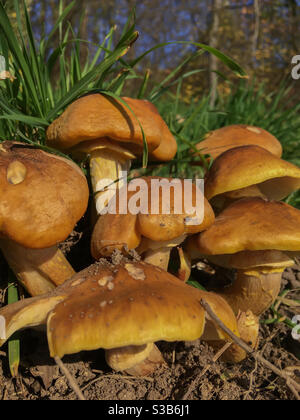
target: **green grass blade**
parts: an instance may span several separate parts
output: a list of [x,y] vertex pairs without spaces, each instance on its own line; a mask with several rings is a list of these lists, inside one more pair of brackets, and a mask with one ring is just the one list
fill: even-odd
[[19,121],[32,126],[39,127],[43,127],[48,125],[48,124],[47,120],[42,119],[34,117],[31,117],[27,115],[23,114],[19,114],[15,113],[16,114],[8,114],[0,115],[0,120],[6,119],[9,120],[15,121]]
[[50,121],[57,116],[59,112],[73,100],[77,98],[81,94],[85,93],[87,88],[90,83],[111,68],[115,64],[117,60],[125,54],[130,46],[137,38],[137,34],[133,33],[130,37],[127,38],[125,42],[121,45],[114,51],[102,62],[89,72],[69,90],[69,91],[56,105],[53,110],[51,110],[47,116],[48,121]]
[[39,64],[39,60],[38,55],[35,44],[34,36],[29,16],[27,9],[24,1],[24,13],[25,17],[26,27],[28,38],[29,49],[31,65],[31,70],[35,80],[39,98],[43,101],[43,105],[44,109],[46,105],[46,99],[45,84],[43,83],[42,76],[43,74],[42,69]]
[[77,0],[73,0],[64,10],[60,15],[58,19],[54,25],[50,33],[49,34],[44,46],[45,50],[46,50],[48,46],[50,41],[52,38],[56,33],[58,29],[61,24],[65,19],[71,10],[73,8],[76,1]]
[[108,47],[106,53],[107,54],[109,54],[110,47],[113,37],[113,35],[116,30],[116,26],[115,26],[111,28],[109,32],[105,37],[103,41],[99,46],[95,55],[90,65],[89,69],[91,69],[96,65],[101,53],[104,51],[105,43],[108,42]]
[[[11,374],[14,378],[18,376],[18,371],[20,360],[20,346],[19,333],[15,333],[8,341],[8,356],[9,366]],[[9,268],[8,281],[8,288],[7,292],[8,300],[8,304],[16,303],[19,299],[18,293],[18,289],[16,283],[16,278]]]
[[203,52],[202,50],[198,50],[196,53],[192,54],[180,63],[175,69],[170,72],[167,77],[160,82],[159,85],[152,90],[149,96],[149,98],[153,98],[158,91],[170,80],[172,80],[175,75],[185,66],[191,61],[196,58],[203,54]]
[[201,290],[203,291],[207,291],[198,281],[191,279],[190,278],[187,282],[187,284],[191,285],[191,286]]
[[248,78],[247,74],[244,69],[240,66],[231,58],[220,51],[207,45],[201,43],[189,41],[173,41],[171,42],[167,42],[158,44],[150,49],[148,50],[130,63],[131,66],[134,66],[145,57],[145,56],[159,48],[167,46],[176,44],[183,45],[193,45],[204,50],[205,51],[210,53],[214,55],[224,63],[227,67],[233,71],[235,75],[241,78]]
[[150,69],[147,69],[144,76],[143,80],[138,93],[137,96],[138,99],[140,99],[144,98],[150,76]]
[[126,32],[127,34],[130,30],[129,28],[131,27],[132,29],[135,25],[136,17],[136,8],[134,5],[131,10],[126,22],[123,28],[121,36],[121,39],[126,36]]
[[115,94],[111,92],[106,91],[102,91],[103,94],[109,96],[122,103],[132,114],[137,121],[140,127],[142,133],[143,141],[143,168],[146,168],[148,163],[148,147],[145,134],[142,126],[139,120],[132,109],[122,98]]
[[8,18],[2,3],[0,3],[0,26],[2,30],[2,36],[5,36],[11,53],[15,60],[18,67],[24,78],[25,85],[30,94],[35,107],[35,109],[39,116],[43,115],[42,109],[40,104],[40,100],[37,93],[35,82],[32,76],[31,70],[28,63],[25,58],[24,53],[19,46],[19,42],[16,37],[10,22]]

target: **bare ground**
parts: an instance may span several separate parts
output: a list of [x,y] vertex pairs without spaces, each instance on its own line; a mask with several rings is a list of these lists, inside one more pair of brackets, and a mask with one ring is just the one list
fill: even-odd
[[[185,398],[192,400],[292,400],[296,398],[283,380],[250,357],[238,365],[226,364],[219,360],[212,362],[214,351],[205,343],[199,341],[191,343],[178,342],[174,343],[161,342],[157,344],[169,366],[156,371],[152,377],[136,378],[114,372],[106,365],[103,350],[84,352],[63,358],[63,361],[80,386],[86,399],[95,400],[181,400]],[[18,378],[12,378],[9,371],[7,356],[7,344],[0,351],[0,400],[70,400],[77,399],[67,380],[49,356],[45,332],[31,329],[21,332],[21,361]],[[289,372],[292,378],[300,383],[300,343],[291,338],[291,329],[284,322],[261,325],[259,351],[264,357],[276,366]],[[62,246],[77,271],[92,263],[88,250],[90,231],[84,229],[85,223],[76,231]],[[286,298],[300,300],[300,265],[296,264],[293,268],[286,270],[283,277],[283,289],[293,289]],[[0,287],[0,302],[5,303],[5,290],[6,266],[4,261],[0,259],[1,282]],[[292,307],[282,304],[279,309],[281,314],[290,318],[300,313],[300,307]],[[263,317],[267,319],[273,316],[270,311]]]

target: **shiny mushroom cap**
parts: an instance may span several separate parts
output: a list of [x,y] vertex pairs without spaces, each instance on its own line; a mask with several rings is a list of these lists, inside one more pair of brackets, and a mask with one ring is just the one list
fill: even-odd
[[229,150],[221,154],[213,163],[205,178],[205,195],[209,200],[216,196],[229,192],[242,189],[250,186],[257,185],[260,191],[265,197],[275,200],[281,200],[300,187],[300,168],[290,163],[275,156],[263,148],[256,146],[241,146]]
[[[177,152],[177,143],[164,121],[153,104],[148,101],[123,97],[121,98],[130,108],[126,107],[123,103],[112,98],[101,94],[91,94],[82,97],[70,104],[60,117],[55,120],[47,129],[47,144],[60,150],[85,150],[87,141],[90,150],[94,150],[100,147],[108,147],[111,142],[113,148],[121,148],[114,152],[122,154],[122,148],[128,149],[135,155],[141,155],[143,151],[143,135],[141,125],[145,134],[149,152],[153,159],[162,161],[171,160]],[[107,143],[101,145],[101,140]]]
[[[283,202],[268,201],[260,198],[249,198],[240,200],[227,207],[215,220],[214,224],[209,227],[206,231],[194,236],[190,242],[191,247],[198,250],[203,255],[241,254],[235,257],[234,261],[238,268],[245,267],[246,262],[250,257],[245,255],[240,252],[245,251],[261,251],[265,250],[290,251],[298,251],[300,248],[300,211],[297,209]],[[249,261],[250,266],[261,265],[263,260],[263,255],[269,265],[279,265],[282,257],[280,253],[256,253]]]
[[300,211],[282,202],[269,201],[259,198],[249,198],[240,200],[229,206],[216,218],[215,223],[204,232],[196,235],[186,243],[186,252],[192,260],[205,258],[215,265],[237,269],[232,284],[218,291],[231,306],[235,312],[251,310],[254,315],[258,316],[267,311],[276,299],[280,291],[282,273],[286,267],[293,265],[293,259],[286,253],[290,251],[296,251],[300,249]]
[[280,142],[271,134],[267,131],[259,127],[246,125],[229,125],[210,132],[205,136],[204,140],[198,143],[195,147],[203,154],[208,154],[214,159],[224,152],[228,150],[239,146],[252,145],[260,146],[279,158],[282,156],[282,147]]
[[84,215],[88,204],[89,191],[86,179],[80,168],[71,161],[23,144],[5,140],[0,147],[0,187],[1,191],[0,208],[0,238],[7,238],[27,248],[33,248],[37,249],[50,247],[66,239],[73,229],[78,220]]
[[[129,249],[137,248],[143,239],[145,247],[147,242],[144,240],[160,243],[172,241],[182,238],[179,243],[182,242],[185,236],[199,232],[207,228],[213,223],[215,218],[214,213],[210,205],[200,190],[195,184],[189,183],[189,189],[183,180],[157,177],[144,177],[139,179],[141,183],[144,182],[145,190],[137,189],[137,198],[140,198],[139,203],[143,202],[146,203],[144,212],[138,212],[136,215],[131,213],[130,203],[132,203],[136,193],[131,191],[127,191],[128,187],[124,186],[119,192],[118,197],[124,197],[124,189],[126,188],[127,193],[126,207],[126,214],[105,214],[99,218],[93,232],[91,246],[93,257],[97,259],[101,256],[107,256],[111,254],[115,248],[122,250],[125,246]],[[189,209],[185,204],[185,190],[186,192],[186,200],[196,208],[199,206],[200,216],[198,219],[196,213],[188,214]],[[165,185],[167,189],[154,187],[156,180],[161,184],[158,185]],[[166,214],[165,204],[169,204],[169,210],[170,214]],[[174,187],[168,188],[171,182],[175,182]],[[159,193],[154,195],[154,188]],[[117,211],[119,206],[117,198]],[[165,190],[167,197],[163,194]],[[173,245],[176,246],[176,240]]]
[[[39,324],[47,324],[47,334],[50,353],[52,357],[75,353],[84,350],[94,350],[100,348],[109,349],[130,346],[139,346],[161,340],[168,341],[191,341],[200,337],[205,333],[206,321],[205,312],[199,301],[204,298],[225,325],[238,335],[237,322],[232,310],[225,300],[213,293],[205,292],[187,285],[167,272],[146,263],[124,260],[116,264],[110,264],[106,261],[101,261],[76,275],[47,295],[24,300],[0,309],[0,314],[6,321],[6,339],[18,329]],[[207,319],[211,339],[226,339],[226,335],[216,325],[214,334],[212,330],[213,321]],[[0,341],[1,345],[5,340]]]

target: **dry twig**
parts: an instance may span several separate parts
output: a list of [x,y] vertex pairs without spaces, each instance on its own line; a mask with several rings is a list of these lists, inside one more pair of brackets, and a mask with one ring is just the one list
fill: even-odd
[[54,359],[61,371],[66,377],[71,387],[77,396],[79,400],[85,400],[85,399],[82,392],[79,387],[75,379],[71,374],[67,368],[59,357],[55,357]]
[[256,360],[260,362],[269,369],[277,375],[285,380],[286,384],[293,394],[297,400],[300,400],[300,386],[297,382],[290,378],[288,374],[278,368],[263,357],[256,351],[254,350],[238,337],[229,329],[228,329],[212,310],[208,303],[203,299],[201,299],[200,303],[206,311],[222,330],[227,333],[230,338]]

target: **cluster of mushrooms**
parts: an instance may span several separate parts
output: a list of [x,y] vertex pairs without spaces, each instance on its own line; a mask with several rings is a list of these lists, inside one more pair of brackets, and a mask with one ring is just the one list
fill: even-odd
[[[159,341],[191,341],[201,338],[217,348],[232,340],[209,315],[201,304],[203,298],[227,328],[254,348],[258,341],[259,316],[273,304],[280,290],[282,272],[294,263],[294,258],[300,250],[300,211],[281,201],[300,186],[300,169],[281,159],[282,149],[277,139],[261,128],[241,125],[225,127],[210,133],[197,147],[200,153],[213,160],[205,177],[204,218],[197,224],[189,224],[190,214],[174,214],[174,191],[170,196],[170,214],[164,214],[161,193],[158,201],[159,214],[151,214],[151,181],[156,177],[143,177],[148,187],[148,213],[119,212],[103,214],[103,196],[108,179],[117,182],[116,199],[126,186],[119,178],[120,171],[128,171],[132,160],[142,155],[146,138],[150,160],[163,163],[172,160],[177,151],[176,141],[154,105],[147,101],[124,97],[121,102],[101,94],[90,94],[75,100],[47,129],[47,145],[70,156],[73,160],[47,153],[40,149],[13,141],[3,141],[0,146],[0,247],[5,258],[30,297],[1,308],[0,315],[5,321],[6,337],[1,337],[0,346],[18,329],[46,325],[50,356],[58,358],[85,350],[105,349],[106,360],[111,368],[134,375],[147,375],[166,363],[155,343]],[[90,251],[96,263],[79,273],[75,272],[58,246],[68,237],[87,210],[89,198],[92,194],[95,215]],[[201,261],[209,262],[215,267],[231,268],[234,275],[231,284],[213,291],[203,291],[187,284],[192,265]],[[233,342],[223,355],[224,360],[237,363],[246,357],[246,352]],[[172,248],[180,249],[181,264],[177,277],[167,272]],[[74,161],[88,158],[91,190],[86,176]],[[199,192],[193,183],[190,192],[192,203]],[[128,201],[133,191],[127,191]]]

